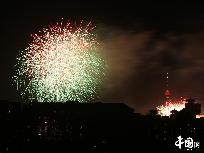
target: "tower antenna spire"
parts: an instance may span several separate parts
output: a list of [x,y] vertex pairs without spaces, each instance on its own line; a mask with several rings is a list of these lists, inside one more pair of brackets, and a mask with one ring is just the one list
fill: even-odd
[[164,95],[167,101],[168,99],[169,101],[171,94],[171,93],[169,89],[169,73],[167,72],[165,76],[166,82],[166,89],[164,93]]

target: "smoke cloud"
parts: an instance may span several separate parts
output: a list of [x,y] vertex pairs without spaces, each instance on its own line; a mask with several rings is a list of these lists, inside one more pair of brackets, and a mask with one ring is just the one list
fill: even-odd
[[136,112],[144,113],[162,103],[164,99],[163,93],[165,89],[165,73],[170,72],[170,90],[172,91],[173,97],[190,97],[195,98],[196,101],[204,105],[203,84],[204,68],[204,52],[203,54],[204,44],[203,33],[176,33],[170,32],[162,34],[156,31],[140,30],[126,30],[116,27],[104,26],[105,25],[99,27],[99,38],[101,42],[102,52],[107,64],[107,72],[105,84],[103,91],[103,101],[112,102],[123,102],[134,108]]

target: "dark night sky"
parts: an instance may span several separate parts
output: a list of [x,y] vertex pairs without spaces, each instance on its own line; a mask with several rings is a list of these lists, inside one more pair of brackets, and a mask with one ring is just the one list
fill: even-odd
[[204,91],[203,87],[204,83],[204,24],[204,5],[197,3],[155,3],[151,2],[129,3],[120,2],[116,3],[110,3],[110,1],[101,3],[59,3],[61,2],[49,3],[36,2],[30,3],[14,3],[1,5],[1,39],[2,45],[1,52],[0,99],[12,101],[17,101],[16,88],[12,84],[13,67],[15,63],[15,59],[19,51],[24,49],[30,40],[30,34],[38,32],[43,27],[57,22],[62,18],[78,22],[82,20],[91,21],[97,26],[98,37],[104,49],[103,53],[107,60],[109,66],[106,83],[102,95],[104,101],[111,102],[124,102],[135,109],[135,111],[144,113],[149,109],[154,107],[161,103],[163,99],[163,94],[165,87],[165,72],[170,72],[170,88],[174,97],[178,97],[183,96],[195,98],[196,100],[204,105]]

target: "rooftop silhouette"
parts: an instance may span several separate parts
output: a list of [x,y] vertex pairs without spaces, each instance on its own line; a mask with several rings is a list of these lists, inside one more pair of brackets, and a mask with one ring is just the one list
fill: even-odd
[[[184,119],[180,117],[162,117],[157,115],[153,109],[148,115],[142,115],[138,113],[134,113],[133,109],[122,103],[78,103],[74,102],[60,103],[33,103],[25,104],[18,102],[14,102],[0,101],[0,117],[1,121],[0,132],[0,152],[19,152],[23,153],[48,152],[91,152],[103,153],[107,152],[114,153],[127,153],[131,151],[136,152],[139,150],[148,151],[157,151],[174,152],[181,151],[174,145],[179,135],[186,138],[191,137],[202,144],[204,140],[202,135],[204,130],[204,118],[197,119],[191,116]],[[200,152],[204,151],[201,144],[200,148],[196,148],[194,151]]]

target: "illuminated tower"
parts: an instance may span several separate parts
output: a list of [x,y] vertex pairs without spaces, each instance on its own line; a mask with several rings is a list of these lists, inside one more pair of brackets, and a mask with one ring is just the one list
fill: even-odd
[[166,78],[166,89],[164,93],[164,95],[167,101],[168,99],[169,101],[171,94],[171,93],[169,89],[169,74],[167,71],[165,78],[166,76],[165,80]]

